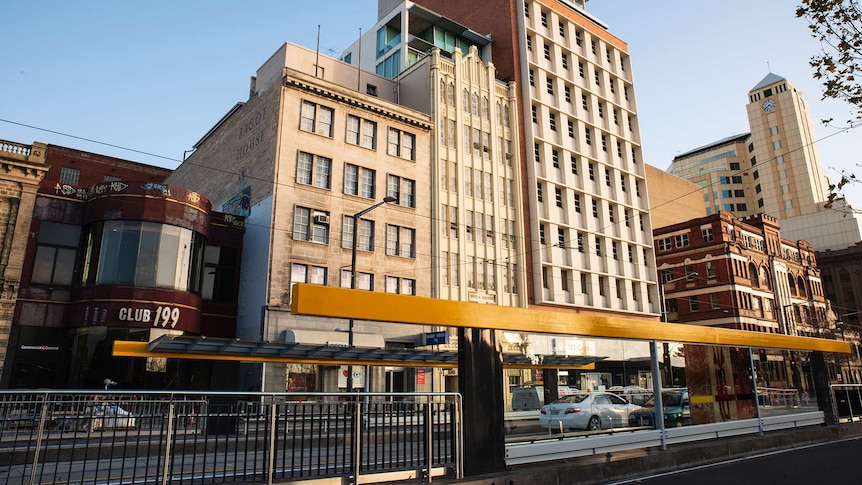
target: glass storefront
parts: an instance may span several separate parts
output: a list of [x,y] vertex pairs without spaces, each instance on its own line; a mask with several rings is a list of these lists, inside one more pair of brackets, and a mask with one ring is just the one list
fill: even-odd
[[[652,350],[649,342],[585,337],[572,335],[562,336],[531,335],[520,345],[529,349],[538,368],[529,369],[507,368],[504,396],[509,419],[524,419],[523,411],[536,413],[541,432],[587,434],[613,428],[633,431],[656,428],[655,415],[656,407],[655,392],[660,389],[665,427],[713,424],[817,411],[817,395],[812,368],[813,356],[810,352],[742,347],[686,344],[671,341],[657,342]],[[840,371],[840,358],[827,354],[824,366],[830,382],[837,382]],[[542,368],[541,361],[551,358],[574,363],[566,368]],[[528,432],[529,428],[521,424],[519,431]],[[593,363],[584,365],[573,365],[579,361]],[[548,388],[555,390],[557,394],[548,393]]]

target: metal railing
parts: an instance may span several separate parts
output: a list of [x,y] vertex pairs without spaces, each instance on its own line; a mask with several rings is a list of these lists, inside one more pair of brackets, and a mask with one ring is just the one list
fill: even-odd
[[784,408],[791,409],[816,406],[816,401],[809,397],[808,394],[800,393],[796,388],[759,388],[757,389],[758,403],[759,406],[767,408]]
[[411,478],[431,479],[444,474],[458,478],[463,477],[463,439],[460,395],[451,393],[371,393],[347,394],[325,393],[164,393],[143,391],[130,394],[117,391],[56,391],[30,392],[0,391],[0,484],[65,483],[69,484],[268,483],[344,476],[352,483],[369,483]]
[[862,384],[835,384],[830,386],[830,390],[832,397],[833,414],[837,423],[844,423],[849,422],[862,421]]

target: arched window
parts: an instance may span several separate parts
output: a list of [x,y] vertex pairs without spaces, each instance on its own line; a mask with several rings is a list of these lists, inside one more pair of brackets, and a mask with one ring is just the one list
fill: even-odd
[[759,279],[759,271],[754,263],[749,263],[749,274],[751,286],[758,289],[761,285]]
[[797,285],[800,297],[804,297],[803,298],[807,296],[807,290],[804,279],[800,276],[797,279]]
[[440,82],[440,103],[445,105],[446,101],[446,85],[445,81],[441,79]]
[[489,114],[488,98],[483,96],[481,101],[482,117],[485,119],[490,119]]
[[505,127],[509,127],[510,125],[510,116],[509,109],[508,105],[504,105],[503,110],[503,123]]
[[790,291],[791,296],[798,296],[798,292],[794,276],[790,274],[788,274],[787,278]]
[[450,107],[455,107],[455,103],[454,84],[450,82],[448,85],[447,90],[447,101]]
[[469,113],[470,109],[470,95],[468,91],[469,90],[464,89],[462,95],[462,110]]
[[474,116],[478,116],[479,114],[479,104],[478,97],[475,93],[471,97],[471,111]]
[[760,280],[762,285],[771,290],[772,288],[772,284],[769,275],[769,274],[765,267],[761,267],[759,272],[760,274]]

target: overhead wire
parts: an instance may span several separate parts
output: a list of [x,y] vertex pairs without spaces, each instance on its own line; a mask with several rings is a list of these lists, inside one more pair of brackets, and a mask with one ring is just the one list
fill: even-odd
[[[0,121],[32,129],[38,130],[132,152],[195,166],[214,171],[248,178],[289,187],[294,186],[277,182],[272,178],[265,178],[252,176],[246,173],[241,173],[201,164],[197,164],[190,160],[181,160],[140,150],[134,149],[62,132],[5,119],[0,119]],[[652,209],[660,207],[676,202],[696,193],[701,193],[705,190],[719,183],[720,181],[715,181],[700,189],[685,193],[652,207],[647,211],[640,212],[634,207],[631,215],[626,215],[628,209],[624,210],[622,216],[613,222],[602,227],[595,231],[582,231],[577,228],[572,228],[585,235],[590,233],[599,234],[610,240],[617,240],[632,246],[633,241],[604,234],[607,229],[632,220],[635,214],[650,213]],[[545,245],[539,241],[533,240],[535,248],[527,249],[526,245],[522,245],[523,252],[510,255],[504,259],[519,258],[524,255],[541,251],[548,247],[564,247],[557,244]],[[779,156],[787,155],[859,126],[855,125],[840,130],[815,140],[810,143],[783,153]],[[594,246],[585,243],[583,252],[587,254],[604,257],[596,252]],[[730,176],[746,173],[756,169],[756,165],[730,173]],[[426,217],[431,223],[440,224],[442,220],[436,220],[430,216],[416,214],[415,217]],[[496,259],[489,260],[480,256],[479,260],[497,265],[503,265]],[[291,229],[276,228],[269,225],[258,225],[264,228],[273,230],[292,231]],[[495,231],[503,237],[509,237],[510,235],[499,228]],[[459,222],[459,235],[467,226]],[[460,265],[466,265],[471,262],[465,260],[459,260]],[[600,271],[595,274],[608,273],[605,275],[611,277],[615,274]],[[533,271],[527,268],[517,268],[516,264],[517,271]],[[648,246],[635,243],[636,247],[646,248]],[[444,265],[438,265],[423,269],[439,268]],[[422,256],[432,257],[435,255],[430,253]],[[522,242],[526,242],[526,238],[521,237]],[[375,245],[375,249],[385,247]],[[646,185],[642,190],[649,190]],[[256,223],[246,222],[251,226]],[[343,200],[348,200],[343,197],[337,197]],[[443,264],[448,267],[448,261]],[[649,282],[644,278],[640,280]],[[612,251],[606,251],[609,255]]]

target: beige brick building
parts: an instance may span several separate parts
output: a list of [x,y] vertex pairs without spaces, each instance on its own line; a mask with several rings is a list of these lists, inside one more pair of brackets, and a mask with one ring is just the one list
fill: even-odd
[[702,203],[703,197],[701,189],[698,185],[682,179],[650,165],[645,165],[645,171],[649,192],[650,219],[654,228],[658,228],[683,222],[692,219],[704,217],[706,212]]
[[[242,338],[320,344],[347,343],[347,321],[304,318],[290,315],[290,284],[300,282],[350,287],[351,248],[355,231],[353,216],[392,195],[398,202],[384,204],[362,217],[358,226],[356,288],[431,297],[431,205],[430,116],[396,104],[397,84],[292,44],[284,44],[252,77],[249,100],[237,104],[195,145],[196,151],[170,176],[168,183],[190,188],[210,199],[216,209],[230,205],[241,196],[247,197],[249,213],[243,257],[237,336]],[[346,385],[339,367],[267,365],[262,383],[252,368],[243,385],[248,389],[283,390],[336,390]],[[356,346],[414,346],[422,334],[420,328],[356,321]],[[366,387],[366,376],[357,376],[356,387],[401,391],[406,384],[402,370],[375,368]],[[292,385],[297,382],[320,382],[322,389],[300,389]]]
[[36,196],[40,181],[45,177],[49,168],[45,163],[46,144],[36,143],[28,145],[5,141],[0,141],[0,160],[4,173],[0,180],[0,242],[0,275],[2,286],[0,290],[0,374],[2,374],[6,357],[12,321],[21,280],[21,276]]

